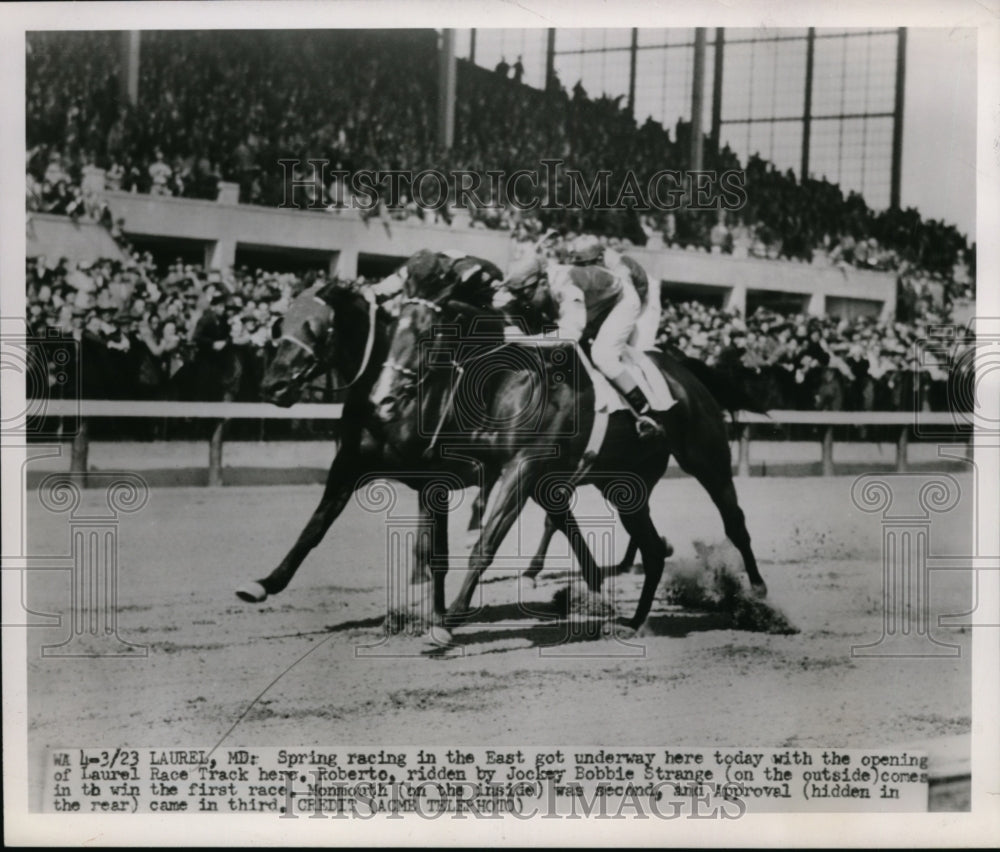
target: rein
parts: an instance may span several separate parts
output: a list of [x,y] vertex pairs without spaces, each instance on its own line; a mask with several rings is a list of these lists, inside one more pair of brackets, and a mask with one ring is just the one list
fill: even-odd
[[279,342],[288,341],[300,347],[309,354],[312,360],[292,375],[289,381],[294,385],[298,385],[314,378],[320,369],[321,363],[317,357],[313,348],[298,338],[287,334],[283,334],[278,338]]
[[[457,376],[451,387],[431,439],[424,453],[426,455],[432,451],[438,440],[444,425],[453,410],[459,384],[466,371],[468,365],[494,354],[510,344],[507,340],[462,362],[451,359],[447,366],[455,369]],[[431,370],[424,370],[423,374],[389,359],[384,363],[383,367],[390,369],[405,377],[414,377],[412,387],[417,388],[430,376]],[[438,302],[416,297],[406,297],[400,305],[413,304],[423,306],[439,314],[443,313],[443,308]],[[472,305],[465,305],[459,301],[454,303],[463,307],[457,313],[479,314]]]
[[355,376],[344,388],[348,388],[355,384],[359,380],[365,372],[369,364],[374,345],[376,325],[377,303],[374,294],[366,290],[361,292],[368,303],[369,308],[368,321],[368,332],[364,352],[360,366]]
[[[345,390],[350,388],[360,380],[369,365],[375,342],[377,320],[376,316],[378,307],[374,294],[367,291],[362,291],[363,296],[368,304],[368,328],[365,346],[360,365],[354,377],[344,385],[340,386],[335,390]],[[323,369],[321,360],[313,347],[291,334],[282,334],[277,340],[286,341],[298,346],[308,353],[313,360],[312,364],[306,366],[292,377],[292,381],[297,382],[305,381],[312,378]],[[328,309],[333,307],[317,296],[314,300]],[[334,330],[331,324],[324,329],[324,336],[328,335]]]

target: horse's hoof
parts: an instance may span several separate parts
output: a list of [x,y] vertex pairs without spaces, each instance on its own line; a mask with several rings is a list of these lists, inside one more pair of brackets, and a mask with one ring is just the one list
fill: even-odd
[[451,631],[440,625],[431,625],[425,633],[424,638],[425,642],[432,645],[440,647],[447,647],[453,645],[453,637]]
[[661,540],[663,544],[664,548],[664,558],[670,558],[674,553],[674,548],[670,541],[664,536],[661,536]]
[[633,618],[618,624],[615,636],[619,639],[626,640],[638,639],[650,635],[648,624],[645,620],[639,621]]
[[262,584],[256,581],[251,581],[244,584],[236,589],[236,595],[242,600],[249,603],[261,603],[267,599],[268,593]]
[[411,572],[410,581],[410,585],[422,585],[431,582],[430,572],[425,569],[414,567]]
[[620,640],[628,641],[636,638],[638,631],[634,628],[627,624],[625,625],[619,625],[610,629],[608,638],[613,638]]
[[762,583],[757,584],[751,584],[751,592],[753,596],[759,599],[763,599],[767,596],[768,590],[766,584]]

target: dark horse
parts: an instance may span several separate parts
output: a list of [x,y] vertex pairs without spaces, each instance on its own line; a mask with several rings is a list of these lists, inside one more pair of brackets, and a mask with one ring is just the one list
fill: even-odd
[[[430,466],[423,458],[405,458],[384,444],[370,417],[369,393],[388,353],[393,318],[362,293],[334,285],[304,291],[293,302],[280,322],[277,352],[266,373],[262,389],[265,398],[283,407],[297,402],[306,383],[332,366],[347,380],[341,424],[341,444],[330,469],[322,498],[291,550],[267,577],[242,584],[235,593],[246,602],[260,602],[285,588],[309,552],[317,546],[356,490],[377,478],[392,478],[418,490],[422,528],[416,539],[414,577],[447,569],[448,557],[446,492],[475,485],[484,493],[496,475],[468,459],[456,458]],[[433,602],[439,615],[444,613],[443,597]]]
[[[322,498],[290,551],[267,577],[242,584],[235,593],[246,602],[260,602],[285,588],[309,552],[316,547],[368,474],[387,464],[376,437],[364,427],[369,409],[368,395],[388,348],[392,318],[361,293],[334,285],[302,291],[273,329],[279,337],[277,349],[260,387],[263,398],[285,408],[298,401],[307,383],[333,366],[348,379],[341,422],[341,445],[331,465]],[[433,555],[447,560],[447,516],[434,508],[440,501],[426,477],[413,485],[421,491],[420,512],[427,534],[417,536],[416,555],[418,563],[427,563]]]
[[[721,513],[727,535],[741,553],[751,584],[758,593],[766,594],[732,480],[730,451],[722,412],[709,390],[673,358],[659,353],[655,357],[677,402],[670,411],[658,414],[666,435],[638,441],[631,413],[611,413],[599,452],[586,453],[595,422],[594,390],[575,346],[559,340],[507,344],[482,322],[491,312],[462,300],[452,288],[430,298],[412,294],[404,300],[387,361],[372,396],[388,442],[400,457],[448,459],[439,437],[446,436],[468,456],[500,471],[487,520],[470,557],[470,567],[459,594],[447,612],[449,625],[468,613],[474,589],[529,496],[540,502],[557,528],[568,537],[591,592],[598,592],[603,578],[569,509],[571,492],[580,484],[595,484],[617,510],[627,531],[639,544],[645,575],[637,611],[628,626],[638,630],[648,614],[664,567],[665,547],[649,515],[649,494],[665,471],[671,455],[704,486]],[[446,563],[433,573],[435,600],[443,600]]]

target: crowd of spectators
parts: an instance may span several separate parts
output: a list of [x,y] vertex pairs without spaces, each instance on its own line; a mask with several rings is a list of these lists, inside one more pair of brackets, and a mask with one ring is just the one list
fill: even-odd
[[[622,185],[627,171],[643,186],[659,169],[687,169],[691,126],[680,120],[671,131],[651,119],[636,121],[622,97],[590,97],[578,82],[568,93],[554,75],[543,92],[519,82],[518,64],[501,63],[494,72],[458,61],[454,146],[445,152],[435,145],[437,36],[433,30],[146,32],[142,35],[138,100],[134,106],[120,95],[119,33],[55,32],[30,34],[27,74],[27,134],[29,149],[30,205],[59,212],[79,211],[103,174],[106,189],[214,198],[221,178],[239,184],[241,202],[273,205],[294,201],[340,209],[349,202],[344,185],[335,178],[294,193],[290,182],[312,180],[312,170],[285,168],[281,159],[320,159],[349,173],[359,170],[469,169],[484,175],[489,170],[540,170],[543,159],[559,159],[588,178],[608,169],[613,187]],[[569,182],[562,176],[551,199],[547,185],[537,190],[547,208],[528,216],[512,209],[509,198],[484,197],[484,207],[467,211],[475,225],[531,234],[553,226],[616,236],[638,245],[652,240],[693,249],[894,270],[904,265],[947,278],[961,251],[974,267],[974,250],[953,226],[922,218],[915,209],[872,211],[861,196],[822,179],[798,178],[753,155],[743,164],[727,146],[717,151],[706,140],[704,169],[745,172],[747,204],[726,219],[709,210],[562,209],[551,202],[564,198]],[[422,210],[413,198],[384,197],[385,213],[396,218],[418,215],[451,222],[451,215]]]
[[[49,330],[103,347],[152,365],[139,380],[146,394],[162,393],[182,368],[204,354],[234,346],[252,352],[262,370],[273,351],[272,328],[296,294],[324,277],[321,273],[276,273],[242,267],[220,272],[177,261],[159,272],[148,253],[132,252],[126,259],[74,264],[37,257],[28,260],[26,272],[29,323],[36,336],[45,337]],[[853,319],[780,314],[761,308],[751,315],[693,302],[664,302],[659,342],[728,372],[783,370],[799,385],[814,367],[833,367],[849,382],[864,375],[876,380],[901,371],[919,371],[935,382],[947,380],[948,363],[914,359],[914,343],[934,334],[940,316],[931,311],[913,323],[859,316]],[[359,277],[350,286],[363,286],[369,282]]]
[[153,394],[164,391],[180,370],[206,352],[218,352],[229,346],[246,347],[263,363],[271,340],[271,328],[297,293],[314,282],[314,276],[251,270],[245,267],[220,272],[177,261],[159,272],[149,254],[134,252],[125,261],[109,259],[73,264],[61,259],[53,263],[44,257],[30,258],[26,268],[28,319],[33,335],[43,339],[49,330],[121,353],[141,354],[152,369],[140,379],[142,393]]
[[[102,220],[118,239],[121,232],[102,196],[105,190],[205,198],[217,198],[220,180],[236,182],[242,203],[276,205],[292,200],[338,213],[351,206],[348,185],[336,177],[326,184],[304,162],[322,159],[334,169],[516,171],[555,158],[589,178],[607,169],[611,186],[621,186],[628,171],[643,185],[659,169],[687,169],[691,127],[680,121],[670,130],[651,120],[637,122],[621,98],[591,97],[578,82],[569,92],[553,76],[543,91],[522,84],[519,62],[489,70],[458,62],[454,145],[446,152],[435,147],[437,42],[432,30],[143,32],[138,99],[133,105],[120,93],[119,32],[50,32],[29,34],[27,73],[28,209]],[[874,211],[858,196],[824,180],[798,178],[753,155],[743,164],[729,148],[715,149],[706,142],[704,169],[743,171],[748,203],[738,211],[602,209],[560,206],[570,188],[563,172],[552,187],[538,181],[541,209],[525,213],[507,197],[480,192],[482,204],[466,210],[424,208],[414,197],[385,198],[372,214],[387,221],[413,218],[505,230],[516,240],[535,241],[548,229],[599,234],[614,248],[656,244],[697,251],[896,272],[901,285],[898,314],[890,321],[781,317],[762,310],[749,317],[694,303],[666,306],[663,336],[688,354],[722,365],[782,367],[797,376],[819,362],[856,375],[862,361],[872,376],[907,368],[907,346],[947,313],[949,303],[974,291],[975,249],[953,226],[923,218],[914,209]],[[271,323],[308,279],[241,268],[221,274],[179,263],[157,272],[150,257],[125,252],[130,259],[74,267],[37,260],[28,264],[28,305],[34,327],[59,329],[115,349],[146,347],[167,379],[198,354],[198,321],[210,310],[225,327],[225,341],[265,352]],[[280,165],[285,157],[302,161],[294,170]]]
[[886,375],[902,371],[925,372],[932,381],[947,381],[949,365],[915,348],[914,344],[931,339],[933,334],[947,334],[946,343],[955,336],[951,326],[938,326],[928,318],[909,323],[862,315],[851,320],[802,314],[784,315],[760,307],[746,319],[739,311],[730,311],[696,302],[666,304],[663,314],[659,342],[664,345],[673,345],[689,356],[730,371],[738,367],[753,371],[776,367],[786,370],[800,385],[811,368],[829,366],[840,372],[849,382],[862,373],[877,381]]

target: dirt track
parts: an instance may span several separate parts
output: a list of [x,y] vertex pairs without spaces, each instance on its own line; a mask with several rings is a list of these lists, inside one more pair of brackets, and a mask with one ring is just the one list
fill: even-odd
[[[851,645],[877,641],[883,632],[880,518],[860,512],[850,501],[851,478],[746,479],[737,485],[773,603],[800,632],[788,636],[732,629],[727,617],[669,606],[663,584],[644,638],[628,643],[600,636],[598,622],[566,639],[567,622],[544,614],[571,569],[561,538],[536,589],[519,581],[513,566],[525,566],[513,534],[505,544],[506,564],[486,574],[479,617],[455,633],[459,651],[436,659],[421,638],[404,634],[385,637],[387,588],[414,595],[406,582],[387,583],[386,536],[413,512],[413,493],[401,489],[391,517],[352,504],[284,593],[259,606],[240,603],[232,593],[237,581],[261,576],[279,560],[318,499],[319,487],[155,488],[144,510],[122,521],[118,632],[126,640],[148,646],[148,657],[133,659],[42,659],[39,646],[62,640],[66,628],[29,630],[29,765],[39,768],[45,746],[103,745],[213,747],[227,734],[224,745],[411,744],[448,745],[585,744],[884,746],[967,732],[970,727],[970,633],[962,628],[933,626],[934,638],[960,646],[961,657],[933,659],[851,658]],[[667,571],[697,568],[692,541],[721,541],[721,524],[706,495],[689,479],[662,482],[654,496],[654,518],[678,549]],[[962,553],[971,538],[971,477],[958,475],[963,497],[957,508],[933,521],[931,553]],[[41,509],[36,492],[28,493],[30,553],[60,554],[68,551],[66,519]],[[931,573],[931,617],[968,610],[972,585],[966,572]],[[30,576],[28,602],[36,611],[67,613],[69,572],[51,571]],[[577,510],[583,524],[598,530],[607,511],[594,490],[584,489]],[[615,580],[614,593],[621,615],[631,615],[641,578],[633,574]],[[464,556],[467,494],[452,523],[452,554]],[[541,521],[530,511],[521,522],[522,552],[532,551]],[[449,599],[458,591],[461,560],[456,560],[448,585]],[[84,500],[97,506],[101,494],[89,490]]]

